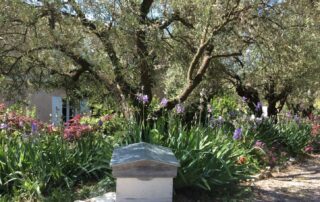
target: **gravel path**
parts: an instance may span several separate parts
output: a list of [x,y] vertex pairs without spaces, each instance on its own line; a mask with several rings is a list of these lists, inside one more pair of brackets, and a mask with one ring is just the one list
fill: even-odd
[[253,190],[254,196],[253,201],[261,202],[264,201],[289,202],[320,202],[320,155],[316,155],[311,157],[300,163],[292,165],[280,172],[272,173],[273,177],[266,179],[254,182],[253,185]]

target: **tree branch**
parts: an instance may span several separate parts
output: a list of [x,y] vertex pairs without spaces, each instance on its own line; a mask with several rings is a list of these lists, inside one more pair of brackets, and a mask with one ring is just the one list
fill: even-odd
[[191,29],[195,29],[194,28],[193,24],[192,24],[185,19],[181,17],[178,13],[174,13],[172,16],[165,21],[161,23],[158,27],[160,30],[163,30],[170,26],[173,22],[177,21],[181,23],[185,26]]
[[188,77],[187,77],[189,81],[193,80],[193,73],[199,62],[199,61],[203,54],[209,42],[209,40],[207,40],[207,41],[201,44],[197,50],[197,51],[192,60],[188,69]]
[[132,87],[129,83],[126,82],[122,74],[122,65],[113,45],[109,38],[109,30],[111,26],[111,25],[104,27],[101,31],[99,30],[98,32],[98,28],[94,23],[94,22],[89,21],[85,16],[85,15],[79,6],[75,1],[76,0],[69,0],[69,2],[75,10],[83,26],[88,28],[90,30],[97,36],[104,46],[104,49],[107,53],[113,66],[115,75],[115,80],[119,85],[121,89],[122,92],[132,98],[134,97],[137,91],[136,89]]
[[62,45],[55,45],[54,47],[65,54],[66,55],[70,58],[77,64],[80,66],[80,69],[75,70],[72,72],[75,72],[71,77],[73,81],[78,81],[80,77],[83,73],[87,71],[92,70],[92,69],[90,68],[94,66],[88,61],[81,56],[75,54],[66,47]]
[[140,6],[140,14],[141,20],[144,20],[142,21],[146,20],[147,14],[149,13],[152,3],[153,5],[153,0],[143,0],[143,1]]
[[212,59],[212,58],[211,54],[213,50],[213,46],[211,45],[207,45],[204,51],[204,55],[200,66],[194,79],[190,80],[189,81],[187,85],[184,89],[181,94],[172,100],[168,101],[167,106],[165,107],[163,107],[153,113],[153,116],[157,116],[156,117],[160,115],[164,109],[166,109],[170,110],[174,108],[176,104],[184,102],[192,92],[201,82],[205,73],[209,66]]

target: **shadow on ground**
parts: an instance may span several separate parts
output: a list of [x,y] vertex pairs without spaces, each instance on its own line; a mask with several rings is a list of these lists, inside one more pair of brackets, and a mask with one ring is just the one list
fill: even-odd
[[265,190],[257,188],[256,191],[259,194],[256,194],[254,199],[252,199],[252,201],[261,202],[269,201],[278,202],[319,202],[320,198],[319,189],[309,189],[299,190],[299,193],[287,192],[289,191],[283,188],[272,190]]
[[261,201],[290,202],[320,202],[320,154],[309,159],[307,159],[302,163],[288,167],[285,171],[278,173],[273,173],[274,178],[271,178],[255,182],[253,185],[254,195],[252,201],[263,202]]

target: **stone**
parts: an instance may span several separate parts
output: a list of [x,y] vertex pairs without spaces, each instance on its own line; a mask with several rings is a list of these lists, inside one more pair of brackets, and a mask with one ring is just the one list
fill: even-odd
[[101,196],[100,196],[85,200],[77,200],[74,202],[116,202],[116,193],[114,192],[109,192],[105,194]]

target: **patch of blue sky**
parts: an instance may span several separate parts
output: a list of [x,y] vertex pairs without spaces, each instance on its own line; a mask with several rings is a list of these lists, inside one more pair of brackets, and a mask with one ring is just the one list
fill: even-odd
[[[110,22],[112,19],[112,17],[106,6],[103,6],[103,5],[100,0],[91,1],[90,6],[86,6],[88,5],[82,0],[77,0],[77,2],[81,7],[82,11],[85,13],[85,17],[89,20],[93,21],[97,20],[105,22]],[[94,5],[96,6],[91,6]]]
[[269,6],[273,6],[273,5],[285,2],[285,0],[269,0],[268,4]]
[[[261,17],[264,13],[265,10],[267,10],[277,4],[279,4],[285,2],[285,0],[270,0],[266,3],[266,7],[264,8],[259,8],[258,11],[258,15]],[[268,12],[267,13],[268,15]]]
[[[98,6],[94,8],[89,6],[86,6],[86,3],[82,0],[76,0],[76,1],[80,6],[80,7],[84,13],[86,18],[89,20],[101,20],[106,22],[110,22],[112,19],[112,18],[111,14],[107,11],[106,7]],[[61,12],[66,13],[73,15],[77,15],[75,11],[70,4],[66,3],[69,1],[65,0],[61,0],[61,4],[62,6],[60,10]],[[43,0],[24,0],[25,3],[36,6],[40,6],[39,7],[44,5]],[[95,4],[97,5],[101,4],[101,1],[97,0],[93,2],[97,3]],[[53,2],[55,1],[53,0],[51,0],[51,2]],[[49,0],[48,2],[50,3],[50,1]],[[96,11],[99,10],[99,12]]]
[[[159,23],[163,23],[167,17],[173,14],[173,10],[169,5],[163,4],[155,4],[151,9],[147,16],[149,19],[158,21]],[[166,36],[170,36],[170,35],[173,31],[173,26],[172,24],[167,27],[167,28],[163,30],[165,35]],[[165,15],[166,13],[166,17]]]
[[24,0],[25,3],[30,4],[36,6],[43,6],[43,2],[39,0]]
[[167,13],[169,15],[173,14],[173,10],[167,5],[163,4],[157,4],[153,6],[148,14],[148,18],[151,19],[155,19],[153,20],[159,19],[163,19],[165,17],[164,14],[165,13]]

